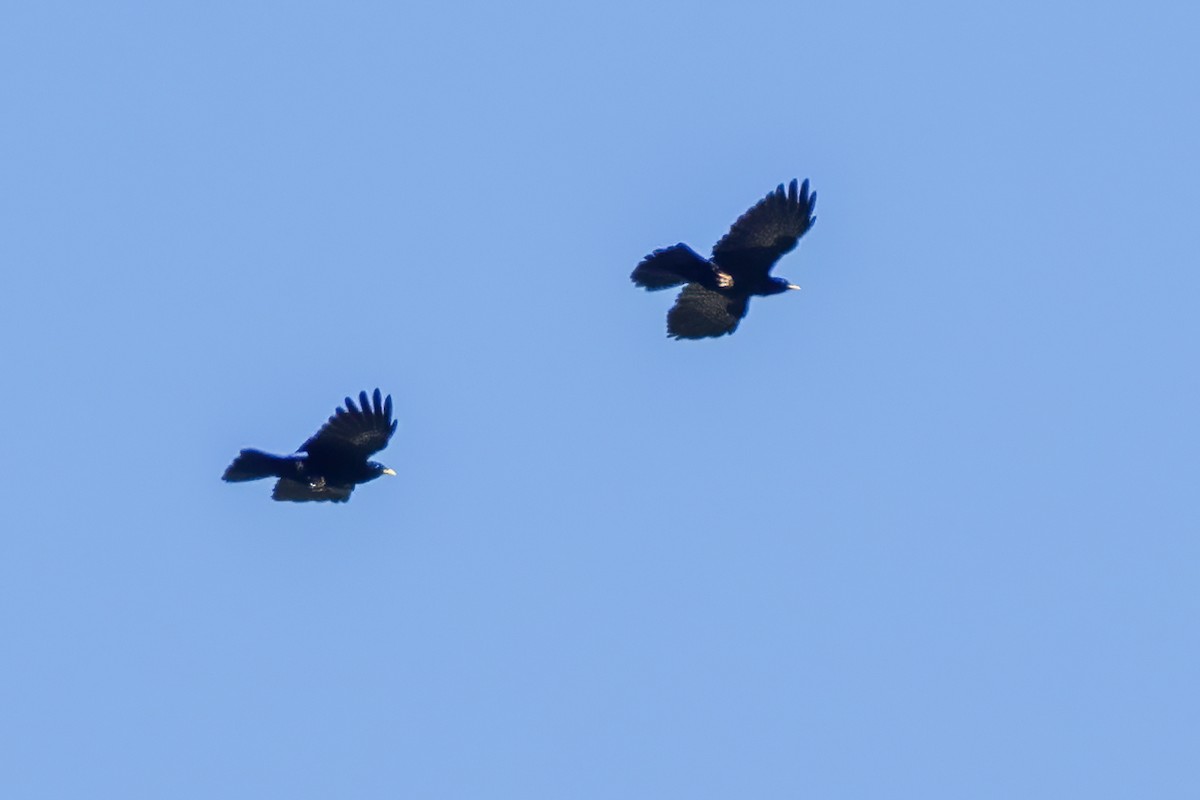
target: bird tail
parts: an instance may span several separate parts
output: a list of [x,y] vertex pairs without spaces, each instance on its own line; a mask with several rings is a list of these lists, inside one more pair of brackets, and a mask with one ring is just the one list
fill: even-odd
[[651,290],[663,289],[686,283],[713,283],[715,271],[712,264],[685,244],[681,243],[655,251],[640,262],[631,275],[631,279],[637,286]]
[[225,471],[222,479],[229,482],[239,482],[284,475],[283,465],[288,463],[289,459],[273,455],[253,449],[243,449]]

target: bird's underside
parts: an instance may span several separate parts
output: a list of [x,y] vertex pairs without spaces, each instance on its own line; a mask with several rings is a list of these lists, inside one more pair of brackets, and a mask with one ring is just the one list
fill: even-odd
[[684,285],[674,305],[668,313],[667,322],[668,335],[677,339],[695,339],[721,336],[734,332],[747,313],[749,298],[779,293],[797,287],[780,278],[771,277],[769,272],[781,256],[794,249],[799,239],[814,223],[815,193],[810,193],[807,179],[801,185],[794,179],[786,189],[781,185],[741,216],[714,247],[711,259],[706,259],[683,243],[655,251],[638,264],[630,277],[636,285],[651,291]]

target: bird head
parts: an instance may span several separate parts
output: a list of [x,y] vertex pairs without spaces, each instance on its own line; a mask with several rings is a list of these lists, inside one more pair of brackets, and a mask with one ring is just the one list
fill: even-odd
[[374,474],[373,477],[377,477],[381,475],[396,476],[397,473],[392,469],[378,462],[370,461],[367,465]]
[[772,277],[771,280],[773,291],[770,293],[782,293],[789,290],[800,290],[800,286],[790,283],[787,279],[779,277]]

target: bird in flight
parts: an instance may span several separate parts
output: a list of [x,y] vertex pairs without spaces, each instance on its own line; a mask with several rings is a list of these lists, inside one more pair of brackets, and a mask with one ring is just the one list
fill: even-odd
[[346,502],[357,484],[368,482],[382,475],[396,476],[395,471],[375,461],[369,461],[367,457],[385,448],[398,423],[392,420],[392,396],[383,400],[377,387],[371,399],[365,391],[360,392],[358,407],[350,397],[345,398],[345,408],[339,407],[320,430],[301,445],[293,456],[277,456],[253,449],[243,449],[224,473],[223,481],[240,482],[272,477],[278,478],[271,497],[278,501],[323,501]]
[[780,257],[794,249],[800,239],[814,224],[815,192],[810,193],[807,178],[802,185],[793,179],[786,190],[782,184],[742,215],[714,247],[711,259],[706,259],[683,243],[655,251],[641,261],[630,276],[635,284],[648,290],[658,290],[685,284],[667,318],[668,336],[678,339],[697,339],[732,334],[747,313],[749,298],[756,295],[766,296],[800,288],[784,279],[770,276],[769,272]]

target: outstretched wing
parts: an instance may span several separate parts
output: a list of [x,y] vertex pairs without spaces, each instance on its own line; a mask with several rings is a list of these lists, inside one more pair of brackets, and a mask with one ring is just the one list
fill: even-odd
[[314,457],[353,458],[364,459],[385,447],[396,428],[397,422],[392,420],[393,405],[391,395],[382,400],[380,389],[375,388],[372,405],[365,390],[359,394],[360,407],[349,397],[345,398],[345,408],[339,407],[322,428],[298,449]]
[[292,501],[296,502],[317,501],[347,502],[353,490],[354,486],[335,486],[329,485],[322,481],[314,483],[309,483],[288,478],[280,478],[276,483],[271,497],[277,501]]
[[714,246],[713,259],[721,269],[737,277],[753,273],[766,274],[780,257],[794,248],[800,238],[815,222],[814,211],[817,193],[810,193],[807,178],[801,185],[793,178],[786,191],[782,184],[742,215],[733,225],[728,233]]
[[668,335],[677,339],[685,338],[692,339],[721,336],[733,332],[747,312],[748,298],[744,297],[731,298],[693,283],[684,287],[668,314],[667,321]]
[[685,244],[680,243],[673,246],[656,250],[640,262],[631,275],[631,279],[637,286],[652,290],[664,289],[686,283],[712,283],[715,279],[713,265]]

